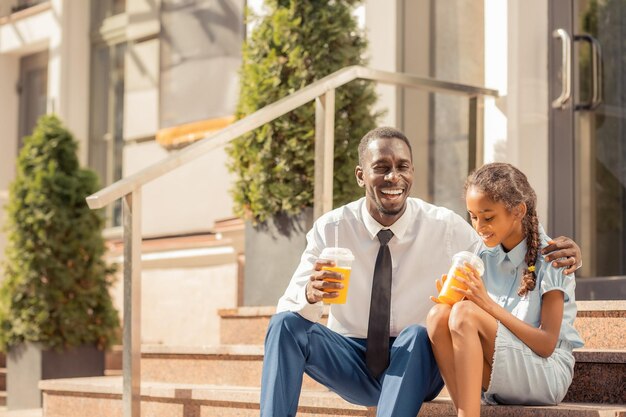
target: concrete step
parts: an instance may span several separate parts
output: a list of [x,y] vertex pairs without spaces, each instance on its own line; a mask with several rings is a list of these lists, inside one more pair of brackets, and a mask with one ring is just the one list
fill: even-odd
[[[263,344],[269,322],[276,309],[274,306],[263,306],[259,307],[243,307],[224,309],[219,309],[218,313],[220,317],[220,344],[234,344],[239,345],[244,344],[259,345]],[[321,322],[326,324],[328,316],[328,308],[325,309]]]
[[[142,380],[159,382],[220,385],[228,386],[259,387],[261,382],[262,363],[264,350],[262,346],[252,345],[230,345],[199,347],[171,347],[160,345],[143,345],[141,366]],[[303,389],[321,391],[327,391],[327,389],[305,375],[303,382]]]
[[[171,417],[204,416],[236,417],[258,416],[260,390],[256,388],[146,382],[141,385],[142,416],[158,417],[165,416]],[[79,416],[102,417],[122,417],[122,404],[121,400],[122,384],[122,377],[99,377],[41,381],[40,386],[44,396],[44,417],[70,417]],[[510,416],[523,417],[626,417],[626,405],[584,404],[564,403],[558,406],[543,407],[527,406],[484,406],[481,416],[496,417],[506,417]],[[375,416],[375,409],[350,404],[331,392],[318,392],[302,391],[297,415],[311,417],[327,417],[340,415],[363,416]],[[440,396],[434,401],[425,404],[418,415],[424,417],[453,416],[455,411],[449,398]]]
[[565,398],[565,401],[573,402],[619,404],[626,404],[626,350],[594,349],[583,348],[574,351],[576,362],[574,373],[574,379]]
[[626,349],[626,313],[626,300],[619,300],[615,301],[577,301],[578,313],[574,325],[585,342],[585,348],[592,349]]
[[[608,349],[626,349],[626,304],[626,300],[617,301],[577,301],[578,309],[577,319],[574,324],[586,343],[585,348]],[[275,307],[243,307],[231,309],[223,309],[218,312],[221,320],[220,335],[222,344],[263,344],[264,339],[269,320],[275,311]],[[326,313],[323,322],[328,318]]]
[[[206,384],[213,385],[259,387],[260,383],[264,350],[262,346],[248,345],[228,345],[197,348],[170,347],[159,345],[143,345],[142,350],[142,379],[147,381],[177,383]],[[574,353],[576,364],[573,383],[568,393],[567,401],[573,402],[619,404],[626,403],[626,350],[586,349],[576,349]],[[322,391],[328,390],[305,375],[302,389]],[[597,381],[602,381],[600,387]]]
[[35,409],[11,410],[8,410],[5,408],[0,408],[0,417],[43,417],[43,411],[41,408]]

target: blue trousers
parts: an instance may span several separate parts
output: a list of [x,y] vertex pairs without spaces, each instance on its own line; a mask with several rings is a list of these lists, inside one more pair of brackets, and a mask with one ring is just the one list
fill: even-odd
[[265,356],[263,366],[260,410],[262,417],[292,417],[296,415],[304,372],[349,402],[365,406],[377,406],[377,417],[416,417],[422,403],[436,397],[444,385],[434,358],[426,330],[423,326],[412,325],[404,329],[397,338],[390,338],[390,365],[378,380],[370,374],[365,362],[366,339],[347,338],[318,323],[314,323],[293,312],[283,312],[276,315],[271,319],[265,341]]

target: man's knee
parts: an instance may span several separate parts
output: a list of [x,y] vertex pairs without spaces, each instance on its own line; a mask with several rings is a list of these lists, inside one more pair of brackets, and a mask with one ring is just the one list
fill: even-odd
[[286,311],[275,314],[270,320],[267,332],[266,340],[275,334],[280,334],[286,331],[292,334],[297,334],[301,331],[305,331],[312,323],[293,311]]
[[398,337],[397,341],[406,346],[418,346],[426,344],[429,344],[428,334],[426,328],[420,325],[411,325],[402,330]]

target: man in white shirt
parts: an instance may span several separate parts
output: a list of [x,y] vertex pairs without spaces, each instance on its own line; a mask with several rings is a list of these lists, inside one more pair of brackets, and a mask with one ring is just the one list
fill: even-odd
[[[304,372],[350,402],[367,406],[377,406],[377,415],[416,417],[423,401],[434,399],[444,386],[433,356],[426,330],[422,325],[431,306],[428,296],[436,294],[435,279],[448,269],[451,257],[460,250],[473,250],[480,240],[470,225],[462,218],[450,210],[408,197],[414,173],[410,143],[404,134],[396,129],[383,127],[371,131],[363,137],[359,146],[359,164],[355,171],[358,184],[365,189],[365,197],[325,214],[317,220],[307,235],[307,247],[285,293],[279,301],[276,315],[272,319],[266,336],[261,398],[261,417],[295,416]],[[374,371],[366,352],[374,278],[382,243],[377,236],[382,229],[393,232],[387,245],[391,255],[390,268],[391,272],[390,307],[388,312],[389,344],[382,372]],[[324,278],[341,278],[338,273],[321,269],[330,263],[317,259],[325,247],[335,246],[335,230],[338,226],[339,245],[350,249],[355,257],[352,267],[347,303],[331,305],[327,327],[317,323],[322,315],[323,300],[336,297],[332,291],[342,287],[341,283],[325,281]],[[561,258],[559,266],[568,266],[576,262],[572,257],[580,258],[579,248],[570,240],[564,238],[549,250],[561,249],[550,254],[551,259]]]

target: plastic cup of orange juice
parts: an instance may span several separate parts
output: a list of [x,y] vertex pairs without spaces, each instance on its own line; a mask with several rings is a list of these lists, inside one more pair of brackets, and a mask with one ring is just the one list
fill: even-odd
[[326,278],[325,281],[332,282],[338,282],[343,283],[344,288],[337,290],[326,290],[326,292],[337,292],[339,295],[335,298],[324,299],[324,302],[328,304],[344,304],[346,303],[351,271],[351,265],[354,259],[352,252],[348,248],[332,247],[328,247],[323,249],[319,259],[326,260],[330,260],[335,262],[335,266],[330,267],[326,266],[321,269],[337,272],[343,275],[343,279],[336,279]]
[[448,272],[447,277],[438,296],[438,300],[451,306],[463,298],[463,295],[453,290],[452,287],[456,287],[462,289],[467,289],[467,286],[462,282],[457,279],[457,277],[465,278],[461,271],[465,268],[465,263],[472,265],[478,272],[481,277],[484,273],[484,264],[478,255],[467,251],[463,251],[453,255],[452,264]]

